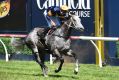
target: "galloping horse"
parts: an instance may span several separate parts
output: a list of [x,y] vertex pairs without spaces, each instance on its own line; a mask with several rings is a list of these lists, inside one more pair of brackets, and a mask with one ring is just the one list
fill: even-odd
[[74,71],[75,75],[76,74],[78,73],[78,69],[79,63],[78,64],[77,54],[76,54],[71,50],[70,45],[71,44],[70,35],[73,28],[78,30],[83,31],[84,29],[83,25],[81,24],[81,20],[78,16],[74,15],[70,15],[69,19],[66,21],[64,23],[61,27],[57,28],[53,33],[49,35],[48,35],[44,33],[48,32],[48,30],[44,28],[33,28],[35,29],[31,31],[25,39],[25,43],[32,51],[35,57],[36,62],[40,65],[44,76],[47,76],[47,72],[48,70],[47,66],[44,63],[44,59],[45,53],[44,53],[46,49],[46,47],[49,51],[49,53],[51,53],[57,57],[60,61],[60,65],[59,65],[58,69],[55,70],[56,73],[60,71],[62,68],[63,62],[64,64],[63,54],[73,56],[75,58],[76,62],[76,67]]

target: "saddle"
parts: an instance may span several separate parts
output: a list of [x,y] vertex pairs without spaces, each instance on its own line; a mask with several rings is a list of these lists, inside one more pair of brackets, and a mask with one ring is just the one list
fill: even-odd
[[39,29],[39,31],[37,33],[38,36],[40,36],[40,39],[45,39],[43,38],[47,35],[51,35],[56,29],[56,27],[53,27],[51,28],[48,27],[44,29]]

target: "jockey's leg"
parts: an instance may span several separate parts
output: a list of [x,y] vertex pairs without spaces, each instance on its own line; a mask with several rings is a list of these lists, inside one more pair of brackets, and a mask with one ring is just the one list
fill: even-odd
[[48,35],[52,34],[56,29],[56,26],[52,26],[50,30],[48,31]]
[[[50,25],[51,29],[49,30],[49,34],[52,34],[57,28],[58,27],[62,24],[61,23],[59,19],[57,18],[59,17],[50,17],[51,19],[52,20]],[[53,25],[52,23],[53,20]],[[55,25],[54,26],[54,24],[55,24]]]

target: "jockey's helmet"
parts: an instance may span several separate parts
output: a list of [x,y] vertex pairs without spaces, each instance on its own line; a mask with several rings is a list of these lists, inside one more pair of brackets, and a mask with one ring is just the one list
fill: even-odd
[[62,5],[60,8],[62,12],[68,12],[69,9],[67,5]]

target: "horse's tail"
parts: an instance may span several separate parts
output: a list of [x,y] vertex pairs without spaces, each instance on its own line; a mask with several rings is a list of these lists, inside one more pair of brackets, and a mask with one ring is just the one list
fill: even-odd
[[13,37],[11,40],[10,45],[16,49],[20,49],[24,47],[25,43],[25,42],[24,38],[22,38],[18,39]]

